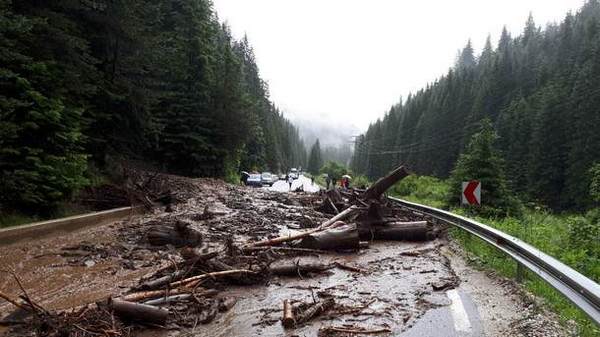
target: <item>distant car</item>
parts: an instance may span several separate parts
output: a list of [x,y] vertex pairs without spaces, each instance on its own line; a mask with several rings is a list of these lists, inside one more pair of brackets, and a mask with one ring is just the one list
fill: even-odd
[[261,175],[261,182],[263,185],[267,185],[271,186],[274,184],[274,180],[275,176],[274,176],[269,172],[263,172]]
[[261,187],[262,185],[262,179],[261,174],[260,174],[252,173],[254,174],[250,174],[250,175],[246,181],[246,185],[249,186],[256,186]]
[[294,179],[298,179],[299,175],[298,174],[298,170],[296,168],[292,168],[290,171],[289,175]]

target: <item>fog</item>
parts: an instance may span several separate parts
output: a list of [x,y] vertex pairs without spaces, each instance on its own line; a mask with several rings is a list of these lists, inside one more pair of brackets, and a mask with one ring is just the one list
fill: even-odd
[[[457,51],[471,38],[477,51],[481,48],[488,34],[496,42],[504,25],[515,35],[522,30],[528,14],[532,12],[537,23],[542,26],[549,21],[560,21],[568,11],[576,9],[583,4],[583,0],[514,0],[492,1],[468,0],[443,1],[439,0],[405,1],[373,0],[369,1],[347,0],[213,0],[220,19],[230,25],[235,36],[239,38],[247,33],[254,48],[262,76],[268,81],[272,100],[285,111],[287,117],[301,121],[308,121],[324,132],[314,131],[327,143],[336,139],[344,141],[354,127],[363,130],[372,122],[383,115],[400,98],[423,87],[447,71],[454,61]],[[313,135],[306,132],[305,137],[310,139]]]

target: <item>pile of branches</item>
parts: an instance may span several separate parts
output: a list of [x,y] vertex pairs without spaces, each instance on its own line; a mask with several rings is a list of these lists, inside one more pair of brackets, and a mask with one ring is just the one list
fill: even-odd
[[299,233],[251,243],[244,247],[246,251],[285,245],[292,247],[325,250],[355,250],[368,246],[368,241],[377,240],[395,240],[422,241],[434,239],[438,235],[438,231],[428,221],[399,221],[396,216],[398,212],[397,207],[384,198],[384,192],[394,184],[408,175],[407,171],[402,165],[376,182],[366,190],[342,189],[344,190],[332,189],[323,194],[321,204],[317,206],[317,210],[334,216],[315,228]]
[[[336,267],[359,272],[364,270],[336,263],[332,264],[299,264],[275,265],[274,262],[284,255],[320,254],[329,250],[357,250],[369,245],[364,243],[374,239],[397,240],[426,240],[435,237],[435,233],[426,221],[414,222],[399,222],[397,218],[391,217],[396,211],[383,197],[383,193],[396,182],[408,175],[404,167],[399,167],[364,191],[348,190],[326,192],[318,209],[328,209],[334,216],[315,227],[296,234],[247,243],[241,246],[234,245],[232,239],[228,240],[221,251],[205,252],[197,248],[202,242],[202,236],[187,223],[181,221],[174,223],[172,227],[161,225],[152,226],[146,236],[151,244],[179,246],[179,261],[173,261],[167,266],[140,280],[139,285],[121,295],[93,304],[63,312],[53,313],[34,303],[21,287],[23,294],[18,300],[0,292],[0,296],[30,316],[24,320],[6,323],[24,327],[33,327],[38,336],[129,336],[137,326],[146,326],[163,328],[192,327],[212,321],[219,313],[227,310],[235,304],[235,299],[219,296],[220,291],[228,284],[239,285],[265,284],[271,276],[304,276],[321,273]],[[284,302],[283,323],[287,328],[302,324],[327,311],[334,305],[333,300],[327,298],[318,302],[293,306]],[[147,176],[146,183],[140,186],[141,191],[157,177]]]
[[195,195],[198,191],[199,187],[188,178],[169,175],[158,172],[148,171],[126,166],[123,166],[120,171],[119,176],[115,178],[113,182],[87,188],[82,191],[77,198],[78,202],[95,210],[104,210],[119,207],[135,205],[143,205],[151,209],[157,202],[167,206],[185,201]]

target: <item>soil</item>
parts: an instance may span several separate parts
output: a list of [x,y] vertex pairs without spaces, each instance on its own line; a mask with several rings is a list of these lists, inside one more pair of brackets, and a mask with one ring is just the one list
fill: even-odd
[[[334,266],[321,273],[280,277],[265,274],[239,282],[211,281],[201,286],[219,290],[216,299],[206,299],[200,317],[217,304],[221,307],[227,298],[235,299],[232,305],[202,322],[192,317],[193,324],[180,320],[169,324],[166,329],[135,329],[132,334],[144,336],[340,336],[332,327],[381,329],[396,335],[411,328],[428,310],[449,305],[445,291],[461,286],[461,279],[471,278],[467,265],[455,262],[454,254],[448,254],[448,243],[444,236],[428,242],[373,241],[368,248],[352,252],[307,252],[292,254],[276,250],[260,251],[251,256],[241,256],[238,248],[250,242],[292,233],[303,228],[313,228],[332,216],[316,211],[323,197],[316,193],[283,193],[264,189],[230,185],[218,180],[161,176],[152,179],[154,195],[162,195],[164,190],[168,190],[171,200],[142,215],[125,220],[52,237],[0,247],[0,265],[16,274],[30,298],[45,309],[55,312],[76,308],[125,294],[158,271],[183,262],[184,251],[173,246],[151,246],[146,236],[149,229],[158,226],[171,226],[182,221],[201,234],[202,244],[196,248],[199,253],[218,252],[229,257],[225,262],[237,268],[251,268],[253,263],[293,264],[319,263]],[[332,298],[335,303],[332,309],[292,329],[284,329],[281,323],[283,300],[289,300],[297,308],[302,308]],[[21,293],[18,284],[9,273],[0,273],[0,290],[16,298]],[[385,215],[404,221],[428,220],[417,214],[394,208]],[[0,318],[21,319],[8,302],[0,301]],[[487,322],[502,317],[513,324],[524,321],[522,315],[504,316],[489,309],[493,317],[482,316]],[[493,336],[515,331],[502,324],[488,324],[485,329]],[[510,299],[500,311],[504,313],[513,311],[508,307],[517,300]],[[27,329],[5,331],[9,335],[22,335]],[[189,308],[174,306],[171,310],[180,313]],[[485,278],[467,284],[484,284],[489,280]],[[480,286],[471,289],[474,293],[487,291]]]

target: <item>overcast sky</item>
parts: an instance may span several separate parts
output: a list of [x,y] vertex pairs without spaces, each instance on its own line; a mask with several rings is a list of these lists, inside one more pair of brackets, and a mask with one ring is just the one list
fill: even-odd
[[254,48],[261,75],[269,84],[271,98],[292,119],[299,118],[338,124],[343,121],[364,130],[368,124],[384,114],[399,98],[417,90],[446,72],[453,63],[457,52],[471,38],[478,53],[489,33],[495,46],[504,24],[515,35],[521,32],[529,12],[532,12],[537,24],[543,26],[548,22],[560,22],[569,10],[574,12],[583,4],[583,0],[317,0],[213,0],[220,20],[228,23],[237,39],[246,34]]

